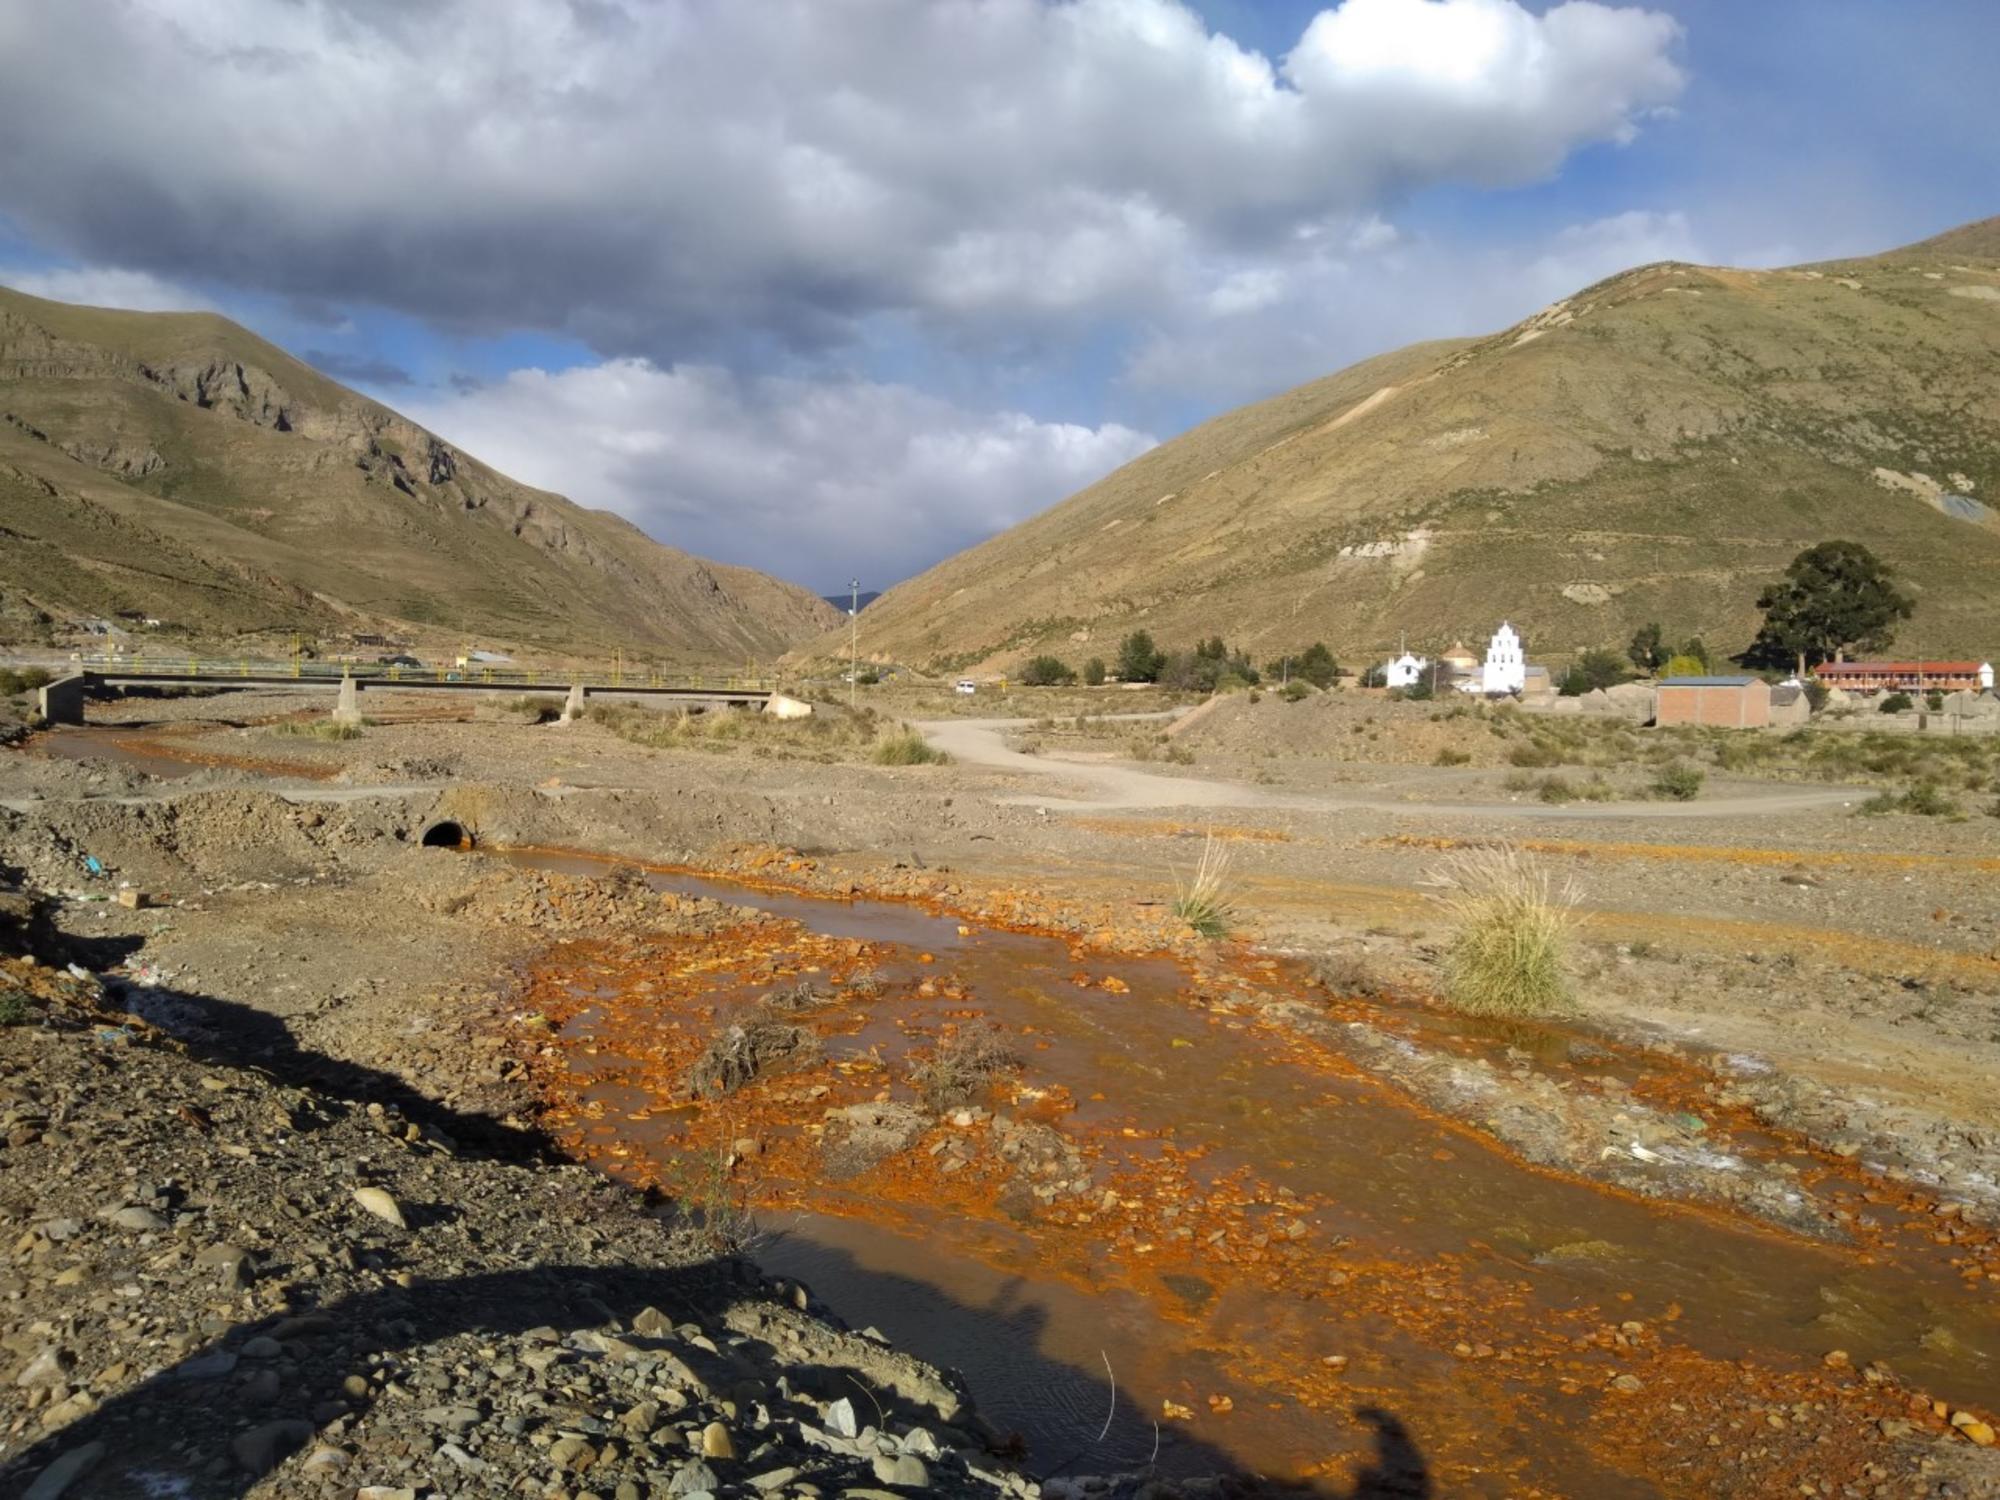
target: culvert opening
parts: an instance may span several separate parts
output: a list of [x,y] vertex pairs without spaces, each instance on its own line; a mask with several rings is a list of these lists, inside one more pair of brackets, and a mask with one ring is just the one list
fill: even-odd
[[472,834],[460,823],[450,820],[440,820],[423,829],[420,842],[422,847],[431,848],[466,849],[473,847],[475,840]]

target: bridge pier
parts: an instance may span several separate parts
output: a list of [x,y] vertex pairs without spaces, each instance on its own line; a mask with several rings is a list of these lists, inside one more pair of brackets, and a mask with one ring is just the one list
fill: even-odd
[[37,690],[37,708],[43,723],[50,725],[83,725],[85,721],[85,691],[87,679],[83,674],[77,674],[53,681]]
[[331,721],[336,724],[360,727],[364,720],[358,705],[358,684],[352,677],[344,676],[341,681],[336,705],[331,714]]
[[561,717],[560,722],[569,723],[581,718],[585,711],[586,689],[582,683],[576,683],[571,686],[567,695]]

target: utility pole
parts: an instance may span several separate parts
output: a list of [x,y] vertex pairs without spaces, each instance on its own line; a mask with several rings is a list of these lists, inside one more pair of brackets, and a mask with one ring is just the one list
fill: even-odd
[[851,625],[850,648],[850,710],[855,707],[858,687],[858,578],[850,581],[851,593],[850,616]]

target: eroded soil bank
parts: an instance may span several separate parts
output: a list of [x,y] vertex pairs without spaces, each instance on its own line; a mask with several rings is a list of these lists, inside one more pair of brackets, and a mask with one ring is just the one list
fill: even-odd
[[[1196,961],[1134,958],[901,906],[776,900],[787,916],[698,942],[638,937],[564,945],[529,967],[525,999],[554,1031],[532,1060],[564,1141],[618,1175],[728,1210],[749,1204],[779,1238],[767,1252],[845,1314],[905,1306],[896,1336],[957,1353],[986,1409],[1019,1419],[1033,1461],[1187,1466],[1217,1448],[1245,1467],[1350,1493],[1382,1470],[1384,1422],[1400,1435],[1395,1467],[1450,1494],[1836,1493],[1898,1479],[1927,1490],[1914,1443],[1990,1397],[2000,1345],[2000,1247],[1958,1209],[1755,1120],[1710,1059],[1614,1047],[1554,1028],[1468,1029],[1424,1006],[1335,994],[1296,968],[1242,953]],[[925,1067],[975,1033],[993,1036],[1013,1059],[992,1081],[941,1099]],[[762,1069],[725,1093],[702,1088],[701,1059],[732,1038],[765,1039]],[[669,871],[652,877],[669,903],[713,892]],[[1030,1378],[1061,1399],[1019,1399]]]

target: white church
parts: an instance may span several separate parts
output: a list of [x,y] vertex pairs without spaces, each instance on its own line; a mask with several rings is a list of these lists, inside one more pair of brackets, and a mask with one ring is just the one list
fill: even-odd
[[[1547,678],[1543,669],[1529,667],[1519,633],[1508,621],[1502,621],[1489,641],[1483,662],[1477,661],[1460,645],[1438,659],[1445,671],[1441,676],[1459,691],[1471,695],[1492,697],[1523,694],[1533,676],[1546,686]],[[1409,688],[1424,680],[1432,665],[1430,659],[1404,650],[1380,668],[1385,688]]]
[[1522,693],[1526,685],[1527,666],[1519,633],[1504,619],[1491,638],[1481,669],[1477,691],[1488,696]]

